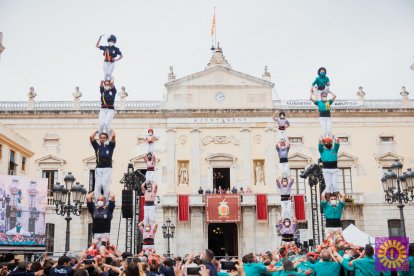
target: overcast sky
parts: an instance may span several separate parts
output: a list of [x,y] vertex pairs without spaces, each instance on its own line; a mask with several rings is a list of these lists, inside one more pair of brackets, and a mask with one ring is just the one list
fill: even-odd
[[414,95],[414,71],[408,69],[414,61],[414,0],[320,0],[316,1],[256,0],[249,1],[233,0],[167,0],[163,1],[51,0],[0,0],[0,30],[4,35],[3,43],[6,48],[0,59],[0,101],[13,100],[25,100],[29,87],[34,86],[38,95],[37,100],[71,100],[75,86],[79,86],[85,100],[98,100],[98,83],[103,76],[102,63],[102,53],[94,47],[99,34],[115,34],[118,39],[117,45],[124,54],[124,59],[117,63],[114,74],[117,87],[125,86],[131,100],[162,99],[169,66],[173,65],[177,78],[203,70],[211,56],[210,48],[211,44],[210,32],[213,10],[216,6],[217,24],[217,39],[233,69],[261,78],[264,66],[268,65],[279,97],[283,99],[307,98],[310,85],[315,78],[318,67],[323,66],[327,67],[333,90],[341,98],[354,98],[358,86],[363,86],[368,98],[400,98],[399,93],[403,84]]

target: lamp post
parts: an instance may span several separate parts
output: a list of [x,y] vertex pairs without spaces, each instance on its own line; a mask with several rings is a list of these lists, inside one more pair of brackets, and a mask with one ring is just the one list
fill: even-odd
[[170,218],[167,218],[166,223],[167,224],[163,224],[162,228],[163,234],[164,239],[167,239],[168,243],[167,244],[167,254],[169,258],[171,256],[170,251],[170,239],[174,237],[175,227],[171,222]]
[[403,236],[407,236],[406,235],[404,216],[403,209],[406,203],[410,202],[414,200],[414,182],[413,184],[414,176],[414,172],[409,169],[408,168],[407,172],[402,173],[403,166],[400,161],[396,160],[392,165],[390,169],[385,173],[381,180],[383,187],[385,195],[385,201],[389,204],[398,203],[397,207],[400,209],[400,222]]
[[[69,251],[70,237],[70,222],[72,219],[71,214],[78,216],[81,214],[81,208],[86,196],[86,189],[78,182],[74,185],[76,179],[70,171],[67,176],[64,177],[65,186],[61,185],[60,183],[56,183],[53,188],[53,201],[56,206],[55,210],[57,215],[65,216],[66,224],[66,235],[65,250],[65,254]],[[71,201],[71,195],[73,195],[73,199]]]

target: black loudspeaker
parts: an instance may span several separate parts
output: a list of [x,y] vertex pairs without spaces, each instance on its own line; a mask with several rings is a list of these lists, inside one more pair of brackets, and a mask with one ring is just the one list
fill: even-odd
[[121,209],[123,218],[133,218],[133,191],[131,190],[122,190],[122,207]]

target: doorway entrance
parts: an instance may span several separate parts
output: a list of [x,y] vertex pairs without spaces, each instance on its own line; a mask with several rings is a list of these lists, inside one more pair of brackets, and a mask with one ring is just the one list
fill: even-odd
[[222,190],[229,190],[230,188],[230,168],[213,168],[213,188],[215,188],[217,192],[220,186]]
[[238,238],[237,227],[236,223],[210,223],[208,226],[208,248],[213,251],[216,256],[238,256]]

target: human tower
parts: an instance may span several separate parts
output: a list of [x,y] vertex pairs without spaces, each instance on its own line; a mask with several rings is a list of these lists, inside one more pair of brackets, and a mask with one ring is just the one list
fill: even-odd
[[[100,44],[103,36],[102,34],[96,43],[96,47],[103,51],[104,60],[103,65],[104,77],[100,84],[100,100],[101,104],[98,121],[98,127],[90,136],[90,141],[96,156],[95,182],[94,191],[87,196],[87,205],[93,220],[92,228],[93,238],[93,242],[87,253],[90,255],[95,255],[99,254],[106,255],[110,251],[116,250],[109,240],[110,236],[111,221],[113,216],[113,211],[115,207],[115,196],[110,191],[110,187],[112,171],[112,158],[116,143],[115,132],[111,127],[115,112],[115,99],[117,92],[113,76],[113,72],[115,67],[115,62],[119,61],[123,57],[120,49],[115,46],[117,40],[114,35],[110,35],[107,40],[108,44],[104,46]],[[144,138],[148,146],[147,152],[144,158],[147,168],[145,176],[146,180],[140,187],[145,199],[144,210],[144,220],[138,223],[138,227],[142,234],[143,238],[143,249],[151,252],[154,248],[154,240],[158,225],[155,221],[155,200],[157,193],[157,185],[154,181],[156,166],[156,157],[154,151],[154,146],[159,138],[154,135],[153,129],[148,129],[148,135]]]
[[[310,100],[317,106],[319,113],[319,117],[322,133],[319,140],[318,148],[323,166],[322,171],[326,187],[321,196],[321,203],[326,221],[326,236],[332,235],[341,231],[341,225],[340,221],[344,204],[344,195],[339,193],[338,178],[339,171],[337,164],[338,151],[340,146],[339,139],[332,134],[331,111],[331,107],[336,97],[334,93],[330,91],[330,81],[326,74],[326,68],[322,67],[317,70],[318,75],[312,84],[310,91]],[[283,111],[278,114],[276,112],[273,117],[278,126],[279,132],[279,141],[276,145],[276,150],[278,154],[281,176],[275,181],[281,195],[281,219],[279,222],[279,228],[283,243],[289,243],[293,241],[293,236],[297,228],[297,220],[292,216],[291,191],[296,180],[290,174],[288,159],[290,145],[286,138],[286,131],[290,126],[290,122],[286,119],[286,115]]]

